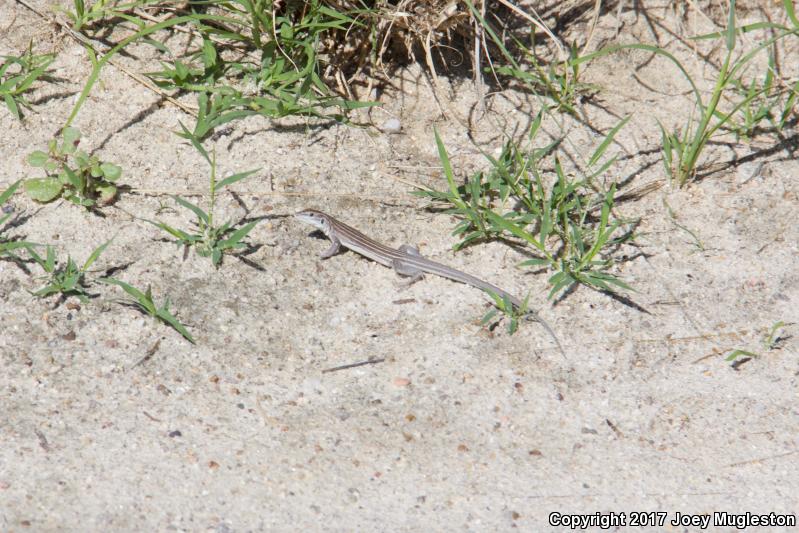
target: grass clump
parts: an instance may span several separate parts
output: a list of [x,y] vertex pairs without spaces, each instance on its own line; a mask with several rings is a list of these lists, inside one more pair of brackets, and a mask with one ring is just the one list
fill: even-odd
[[[322,51],[333,36],[345,34],[352,26],[363,25],[348,12],[335,9],[320,0],[288,3],[268,0],[208,0],[203,7],[204,12],[220,14],[212,22],[195,11],[202,40],[202,47],[189,53],[185,62],[178,58],[163,63],[163,70],[150,75],[160,87],[198,93],[198,118],[192,134],[203,140],[215,127],[252,114],[275,118],[292,115],[313,116],[343,121],[347,111],[372,104],[348,100],[336,96],[323,79],[322,71],[325,63]],[[222,52],[235,46],[240,52],[232,54]],[[341,113],[329,113],[330,108],[339,108]]]
[[[279,0],[211,0],[190,3],[182,9],[170,11],[162,21],[154,24],[136,9],[156,2],[145,0],[122,5],[112,2],[97,2],[88,10],[82,0],[74,0],[74,10],[68,14],[75,28],[85,30],[88,22],[95,26],[115,24],[120,17],[136,25],[137,31],[123,39],[102,55],[87,45],[93,69],[65,125],[71,125],[99,76],[101,69],[116,54],[133,42],[143,42],[153,46],[170,59],[162,62],[162,70],[149,74],[156,84],[167,90],[196,93],[198,104],[197,122],[191,133],[202,140],[221,124],[252,115],[260,115],[272,118],[294,115],[315,116],[343,121],[350,110],[374,104],[354,101],[336,96],[325,80],[326,61],[329,55],[322,52],[353,26],[364,25],[356,17],[360,9],[349,10],[337,9],[320,0],[287,3]],[[185,54],[175,55],[164,43],[168,39],[155,39],[150,36],[158,31],[185,31],[192,35]]]
[[52,54],[34,54],[31,42],[26,53],[21,56],[0,56],[0,94],[12,115],[21,121],[22,117],[21,108],[30,108],[30,104],[24,97],[24,93],[28,91],[37,80],[48,80],[47,69],[56,57]]
[[[623,231],[622,226],[629,222],[611,216],[614,203],[615,184],[604,190],[598,190],[597,178],[612,164],[614,158],[601,162],[602,156],[615,135],[628,119],[624,120],[609,133],[587,163],[589,171],[581,180],[566,175],[556,154],[557,142],[543,148],[525,150],[512,141],[507,141],[499,158],[486,156],[490,163],[490,171],[476,173],[463,185],[457,185],[445,147],[436,132],[436,142],[449,186],[448,191],[420,191],[415,194],[431,197],[452,206],[446,211],[462,219],[452,233],[462,239],[453,246],[456,250],[480,241],[500,239],[527,246],[532,257],[519,265],[550,270],[550,298],[579,283],[604,292],[631,288],[622,280],[607,271],[613,264],[611,251],[632,238],[632,230]],[[545,159],[551,161],[554,167],[554,179],[545,179],[541,167]],[[529,141],[533,141],[541,123],[540,112],[529,133]],[[503,309],[501,302],[497,302],[497,308]]]
[[98,158],[78,149],[81,133],[77,128],[68,127],[63,129],[60,140],[54,139],[50,141],[47,152],[39,150],[32,152],[28,157],[28,162],[32,167],[43,168],[46,178],[32,178],[25,181],[24,185],[26,193],[33,199],[40,202],[49,202],[61,196],[77,205],[89,208],[99,205],[105,205],[113,201],[118,193],[115,183],[121,175],[122,169],[117,165],[102,161]]
[[[507,332],[512,335],[518,330],[520,320],[529,315],[529,294],[525,297],[520,308],[515,307],[510,299],[506,296],[502,296],[491,291],[486,291],[493,300],[496,308],[488,310],[479,323],[483,327],[490,322],[500,313],[510,318],[507,324]],[[557,343],[557,338],[547,325],[542,323],[550,333]]]
[[251,175],[260,169],[256,169],[232,175],[220,181],[216,181],[216,163],[215,150],[210,156],[195,137],[190,134],[187,129],[183,126],[183,134],[190,139],[193,145],[207,161],[211,169],[209,184],[209,200],[207,212],[196,205],[178,196],[172,196],[176,203],[192,212],[196,217],[196,230],[190,232],[175,228],[161,221],[148,221],[176,238],[176,244],[194,248],[201,257],[210,257],[213,264],[219,266],[225,253],[237,249],[246,248],[246,244],[242,241],[257,224],[258,220],[252,221],[240,226],[229,221],[217,226],[214,220],[214,210],[217,191],[235,183]]
[[79,32],[92,23],[109,17],[116,17],[125,18],[125,12],[135,7],[149,3],[154,3],[150,0],[140,0],[122,4],[118,6],[119,2],[112,0],[96,0],[87,7],[85,0],[72,0],[73,9],[58,9],[71,21],[73,30]]
[[91,295],[87,291],[89,287],[85,275],[90,267],[100,256],[111,242],[110,240],[95,249],[80,268],[70,256],[66,262],[59,265],[56,257],[54,248],[50,245],[46,246],[46,255],[43,259],[31,246],[28,250],[32,258],[45,271],[46,285],[31,294],[35,296],[42,298],[55,294],[60,294],[60,300],[64,300],[70,296],[75,296],[82,302],[86,303]]
[[[786,37],[797,33],[799,26],[792,29],[771,23],[762,22],[740,27],[736,27],[735,0],[730,2],[727,26],[724,31],[695,37],[695,40],[724,38],[726,52],[709,98],[704,98],[693,79],[675,56],[660,47],[644,44],[615,45],[581,57],[574,61],[581,63],[624,49],[639,49],[663,56],[674,63],[689,83],[694,99],[694,107],[682,129],[669,129],[660,123],[663,163],[667,174],[680,188],[695,179],[702,154],[709,141],[722,129],[736,129],[734,118],[743,113],[743,120],[738,128],[743,133],[751,131],[756,123],[770,116],[778,101],[767,99],[765,105],[756,106],[756,102],[769,94],[774,87],[773,80],[766,79],[762,86],[747,84],[741,81],[741,76],[746,66],[760,53]],[[733,58],[738,34],[760,29],[772,29],[777,33],[740,57]],[[784,102],[778,125],[783,127],[796,102],[798,84],[785,92],[790,96]],[[723,97],[727,96],[736,88],[747,87],[743,97],[729,111],[723,111],[720,106]],[[783,4],[792,21],[797,23],[791,0],[784,0]]]
[[[568,54],[563,60],[545,63],[534,53],[535,41],[535,28],[530,29],[529,46],[511,33],[509,34],[520,57],[515,57],[508,49],[500,36],[482,16],[472,3],[467,0],[467,5],[475,18],[498,49],[506,64],[493,67],[493,72],[518,81],[533,94],[541,95],[554,101],[553,109],[577,115],[576,105],[581,96],[595,89],[592,85],[580,82],[581,64],[578,47],[574,43],[569,47]],[[485,67],[485,73],[492,72],[492,67]]]
[[151,287],[148,286],[147,290],[143,292],[137,288],[127,283],[112,277],[102,278],[98,281],[108,284],[116,285],[122,288],[132,298],[124,303],[133,307],[159,321],[173,328],[191,343],[195,343],[194,339],[185,327],[172,313],[169,309],[169,301],[168,297],[160,308],[154,301],[152,295]]

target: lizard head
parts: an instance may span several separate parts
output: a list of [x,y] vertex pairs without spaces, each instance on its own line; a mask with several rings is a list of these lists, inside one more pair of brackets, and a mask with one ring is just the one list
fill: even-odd
[[311,209],[307,209],[294,214],[295,218],[320,230],[327,235],[330,229],[330,224],[329,217],[325,214],[319,211]]

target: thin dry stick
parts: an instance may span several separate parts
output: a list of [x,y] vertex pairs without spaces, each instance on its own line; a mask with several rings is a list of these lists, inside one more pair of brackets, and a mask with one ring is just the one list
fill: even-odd
[[[478,96],[481,115],[485,113],[486,106],[485,103],[485,89],[481,66],[481,46],[485,38],[482,24],[477,19],[473,17],[474,31],[475,31],[474,40],[474,60],[473,58],[474,79]],[[481,2],[481,19],[485,21],[485,11],[486,1]]]
[[534,10],[531,11],[536,14],[536,18],[534,18],[507,0],[500,0],[498,1],[514,12],[526,19],[542,31],[555,42],[558,49],[561,61],[567,57],[565,47],[562,43],[543,22]]
[[[239,191],[238,194],[260,197],[328,197],[345,198],[366,200],[382,202],[391,201],[407,201],[408,197],[401,197],[382,195],[369,195],[350,193],[337,193],[325,191],[315,192],[316,191],[304,192],[272,191]],[[181,191],[161,189],[131,188],[126,191],[133,193],[150,196],[182,196],[201,197],[207,195],[207,191]]]
[[750,464],[754,464],[769,460],[776,459],[788,456],[795,454],[799,452],[799,450],[795,450],[783,453],[754,459],[750,460],[733,463],[726,465],[728,467],[736,467]]
[[594,10],[590,24],[590,29],[585,43],[579,55],[585,55],[589,49],[597,25],[602,1],[600,0],[595,0]]
[[440,83],[433,61],[431,49],[431,38],[435,30],[430,30],[427,35],[423,47],[425,51],[425,55],[426,63],[430,71],[433,82],[431,85],[432,92],[442,114],[457,121],[462,126],[468,128],[468,125],[462,117],[450,106],[448,97],[443,99],[439,98],[439,93]]
[[386,358],[373,359],[375,358],[370,358],[370,359],[363,361],[343,365],[322,370],[322,373],[328,373],[336,371],[344,370],[357,367],[371,364],[375,364],[384,362]]
[[389,178],[414,188],[420,190],[431,192],[434,190],[429,187],[405,178],[398,176],[381,172],[381,175]]

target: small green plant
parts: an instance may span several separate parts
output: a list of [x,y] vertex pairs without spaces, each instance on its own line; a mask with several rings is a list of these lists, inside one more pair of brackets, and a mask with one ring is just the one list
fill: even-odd
[[736,349],[731,352],[725,359],[725,361],[736,363],[740,363],[737,359],[741,357],[752,358],[756,358],[760,355],[752,352],[740,349]]
[[46,274],[47,281],[45,286],[31,293],[35,296],[43,298],[55,294],[61,294],[61,300],[73,295],[83,302],[88,302],[90,295],[87,291],[89,286],[84,276],[90,267],[100,256],[111,242],[110,240],[95,249],[80,268],[69,255],[66,262],[59,266],[54,249],[51,245],[46,246],[46,257],[42,258],[31,246],[28,251],[34,261],[42,267]]
[[[676,66],[689,83],[695,102],[694,107],[682,130],[669,130],[664,124],[659,124],[661,130],[663,162],[667,174],[681,187],[695,178],[701,156],[710,139],[722,128],[727,127],[739,112],[763,94],[762,87],[749,93],[728,111],[721,111],[719,105],[726,92],[734,86],[744,68],[759,53],[789,35],[795,34],[798,28],[792,29],[769,23],[756,23],[738,28],[735,21],[735,0],[731,0],[727,26],[725,31],[694,37],[698,40],[724,37],[726,53],[709,99],[704,99],[693,79],[676,57],[662,48],[646,44],[614,45],[574,59],[575,63],[583,63],[605,55],[626,49],[644,50],[665,57]],[[765,28],[777,30],[776,35],[766,40],[738,58],[732,60],[738,33]],[[784,4],[792,20],[796,20],[791,0],[783,0]],[[781,122],[788,116],[795,100],[789,97]]]
[[28,155],[28,162],[31,166],[44,169],[46,177],[28,179],[24,183],[27,194],[36,201],[48,202],[62,196],[73,203],[89,208],[98,205],[104,205],[113,201],[117,193],[116,182],[121,175],[122,169],[117,165],[99,160],[96,156],[90,155],[78,148],[81,132],[76,128],[66,127],[62,132],[60,142],[57,138],[50,141],[47,152],[37,150]]
[[93,22],[107,17],[118,16],[124,16],[124,11],[132,9],[137,6],[147,3],[147,0],[132,2],[116,8],[117,0],[97,0],[87,8],[84,0],[73,0],[73,10],[63,9],[60,10],[69,18],[72,23],[72,29],[77,32],[82,31],[85,26]]
[[[463,218],[452,233],[461,239],[453,248],[458,249],[479,241],[494,239],[518,240],[528,245],[537,257],[522,262],[519,266],[542,267],[554,271],[550,278],[550,298],[578,283],[598,290],[613,292],[614,288],[631,289],[624,281],[606,271],[614,264],[608,252],[632,238],[632,231],[619,231],[627,221],[611,218],[615,192],[615,184],[604,192],[597,192],[595,179],[609,167],[613,159],[600,163],[602,156],[618,130],[626,123],[625,119],[607,135],[588,162],[589,173],[581,180],[570,178],[564,172],[557,157],[553,152],[557,143],[538,149],[525,151],[511,141],[507,142],[499,159],[486,155],[491,164],[490,173],[477,172],[464,186],[457,186],[446,150],[436,131],[436,141],[449,187],[449,191],[419,191],[414,194],[431,197],[451,205],[447,212]],[[540,168],[541,160],[546,157],[554,160],[555,180],[545,180]],[[531,142],[540,126],[542,114],[538,113],[529,135]],[[504,306],[497,302],[497,306],[501,311]]]
[[159,221],[148,221],[176,238],[178,245],[195,248],[198,254],[203,257],[211,257],[212,263],[216,266],[220,265],[224,252],[247,247],[242,241],[259,221],[252,221],[238,228],[230,221],[217,226],[214,221],[214,210],[217,191],[245,178],[258,171],[258,169],[235,174],[217,182],[216,177],[216,165],[215,150],[209,155],[197,139],[181,124],[184,136],[188,138],[210,165],[209,201],[207,213],[196,205],[178,196],[173,196],[175,202],[194,213],[197,218],[196,222],[197,230],[192,233],[175,228]]
[[[96,2],[88,9],[84,0],[73,0],[74,10],[68,13],[75,30],[85,29],[86,25],[113,17],[130,21],[138,30],[101,54],[89,44],[84,44],[93,68],[64,126],[71,126],[88,97],[104,66],[118,53],[133,42],[141,41],[172,57],[172,62],[162,62],[163,70],[150,75],[163,88],[197,93],[199,112],[193,135],[203,139],[217,126],[236,119],[257,114],[272,118],[290,115],[309,115],[344,121],[349,110],[378,104],[369,102],[358,102],[336,97],[321,78],[326,54],[317,52],[319,48],[335,42],[336,35],[342,35],[353,25],[364,25],[355,18],[360,11],[338,11],[321,0],[287,3],[276,0],[210,0],[188,3],[188,14],[168,17],[155,25],[136,13],[135,8],[160,3],[153,0],[136,0],[122,4],[106,0]],[[152,33],[178,28],[201,36],[202,47],[188,50],[187,58],[176,58],[163,43],[149,37]],[[216,48],[232,51],[223,56]],[[338,108],[339,112],[330,112],[328,108]]]
[[[303,115],[344,120],[344,114],[327,114],[326,108],[336,107],[345,113],[350,110],[376,104],[351,101],[335,97],[319,75],[322,60],[317,50],[325,36],[362,24],[348,14],[327,6],[318,0],[286,5],[281,9],[274,9],[276,3],[269,0],[239,0],[234,3],[224,0],[208,0],[207,4],[219,8],[226,26],[224,30],[214,25],[198,24],[202,38],[202,47],[189,53],[185,60],[173,56],[171,62],[162,62],[163,70],[148,74],[161,88],[198,93],[198,117],[191,134],[202,140],[215,128],[230,121],[253,115],[275,118],[291,115]],[[219,42],[233,42],[252,53],[232,57],[218,53]],[[148,41],[170,57],[171,52],[161,44]],[[194,13],[200,23],[202,15]]]
[[[776,117],[774,111],[779,105],[779,94],[776,94],[775,79],[775,70],[774,53],[769,53],[769,65],[761,83],[755,78],[751,79],[748,83],[741,77],[731,82],[735,93],[741,97],[745,103],[740,109],[736,119],[731,121],[730,128],[738,138],[747,141],[751,140],[758,125],[766,119],[773,123]],[[724,119],[723,114],[716,111],[716,119]]]
[[[732,60],[737,38],[735,20],[735,0],[731,0],[725,38],[726,54],[709,100],[706,104],[700,95],[696,96],[696,108],[699,113],[698,123],[694,123],[693,116],[689,118],[682,131],[669,131],[660,123],[664,166],[668,174],[682,187],[695,176],[699,159],[708,142],[718,129],[730,122],[735,113],[753,101],[761,92],[755,91],[746,97],[728,113],[721,112],[718,108],[722,95],[728,87],[734,84],[735,76],[754,55],[752,52],[733,62]],[[763,47],[759,47],[754,50],[759,51]],[[695,84],[689,79],[695,89]]]
[[769,331],[764,337],[762,341],[763,347],[767,350],[771,350],[779,347],[784,340],[780,333],[780,332],[787,324],[781,320],[773,324]]
[[153,300],[152,296],[151,287],[148,286],[147,290],[143,292],[135,287],[115,278],[110,277],[98,279],[101,282],[116,285],[122,288],[132,299],[127,303],[153,318],[166,324],[174,329],[194,345],[195,341],[184,325],[180,323],[174,315],[169,311],[169,299],[167,298],[162,306],[158,307]]
[[[775,322],[761,340],[761,345],[765,351],[770,351],[779,348],[784,339],[779,333],[787,324],[782,321]],[[733,363],[733,367],[744,362],[737,359],[741,357],[754,358],[760,357],[760,354],[741,349],[734,349],[724,360]]]
[[494,301],[495,308],[488,311],[481,320],[480,325],[487,325],[499,312],[506,316],[510,317],[507,327],[508,333],[512,335],[518,330],[519,320],[526,316],[528,312],[529,293],[522,303],[521,308],[516,308],[507,296],[502,296],[490,291],[486,291]]
[[[519,62],[507,48],[502,39],[485,20],[480,12],[467,0],[467,5],[476,19],[507,61],[507,65],[500,65],[492,69],[497,73],[508,76],[522,83],[534,94],[542,94],[555,102],[555,109],[564,111],[577,116],[576,104],[581,96],[597,88],[594,86],[580,82],[580,65],[578,48],[575,43],[570,46],[568,58],[545,65],[538,59],[533,49],[535,45],[535,30],[531,28],[530,35],[531,43],[529,47],[515,37],[511,35],[515,45],[522,53],[525,62]],[[491,72],[492,67],[488,67],[485,72]]]
[[696,251],[704,252],[706,249],[704,244],[699,237],[697,233],[679,222],[676,214],[668,203],[664,197],[662,202],[673,225],[686,233],[692,238]]
[[[735,93],[743,105],[739,109],[737,114],[726,129],[733,131],[736,137],[745,141],[750,141],[764,121],[768,122],[772,130],[781,131],[784,127],[792,111],[799,93],[799,81],[792,87],[783,85],[775,58],[776,51],[770,49],[766,71],[761,80],[756,78],[746,81],[743,76],[731,82]],[[723,114],[717,111],[715,117],[721,121],[725,118]]]
[[22,182],[20,179],[0,194],[0,224],[0,258],[4,256],[8,256],[14,259],[20,259],[14,252],[20,249],[30,249],[34,244],[4,235],[5,225],[12,216],[11,212],[6,212],[3,206],[13,195]]
[[51,54],[34,54],[31,42],[26,53],[20,57],[14,56],[0,56],[0,93],[8,109],[18,120],[22,119],[21,108],[30,108],[30,104],[23,96],[38,79],[48,80],[47,71],[55,56]]

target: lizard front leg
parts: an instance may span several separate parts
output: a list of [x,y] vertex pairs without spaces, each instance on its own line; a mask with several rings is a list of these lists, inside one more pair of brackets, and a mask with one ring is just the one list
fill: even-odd
[[327,259],[335,255],[340,251],[341,247],[341,241],[337,237],[333,236],[329,236],[331,243],[330,247],[326,250],[320,254],[322,259]]

